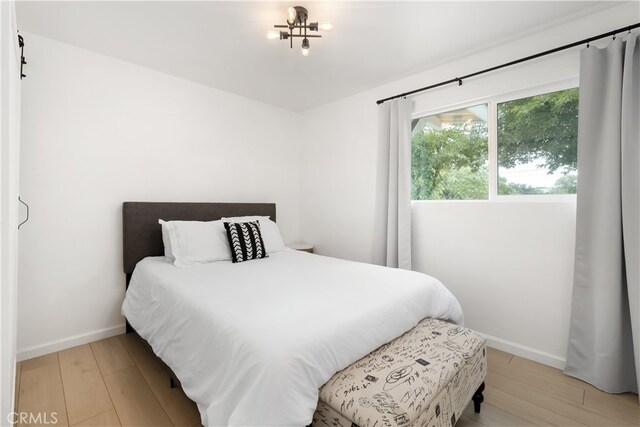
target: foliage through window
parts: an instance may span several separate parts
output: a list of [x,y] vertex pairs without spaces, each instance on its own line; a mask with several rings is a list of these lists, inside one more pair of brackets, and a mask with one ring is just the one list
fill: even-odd
[[578,89],[570,89],[497,104],[497,133],[498,175],[499,179],[498,194],[502,195],[519,194],[575,194],[577,182],[577,142],[578,120]]
[[412,199],[419,200],[460,199],[488,199],[488,128],[487,121],[488,108],[486,103],[474,106],[412,120]]
[[[577,151],[578,89],[570,89],[499,103],[491,102],[422,117],[412,121],[412,200],[470,200],[487,199],[496,195],[575,194],[577,181]],[[496,118],[497,129],[493,133],[494,143],[489,144],[492,133],[489,127],[491,112]],[[497,164],[489,164],[489,150],[490,145],[497,160]]]

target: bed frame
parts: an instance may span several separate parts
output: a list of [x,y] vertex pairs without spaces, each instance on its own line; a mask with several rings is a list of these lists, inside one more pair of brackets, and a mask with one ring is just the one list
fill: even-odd
[[[276,219],[276,205],[272,203],[193,203],[171,202],[124,202],[122,207],[123,221],[123,269],[126,276],[126,287],[128,287],[132,274],[137,263],[148,256],[164,256],[161,228],[158,223],[158,219],[169,220],[212,221],[227,217],[254,215],[269,216],[275,223]],[[126,326],[127,334],[134,331],[127,321]]]

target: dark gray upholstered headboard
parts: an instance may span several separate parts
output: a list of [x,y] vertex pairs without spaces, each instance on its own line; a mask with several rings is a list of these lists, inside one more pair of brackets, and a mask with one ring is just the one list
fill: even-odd
[[276,206],[272,203],[190,203],[168,202],[123,202],[123,250],[124,272],[127,276],[131,274],[139,261],[148,256],[160,256],[164,254],[161,227],[158,223],[158,219],[169,220],[181,220],[208,221],[217,220],[223,217],[254,215],[268,216],[276,222]]

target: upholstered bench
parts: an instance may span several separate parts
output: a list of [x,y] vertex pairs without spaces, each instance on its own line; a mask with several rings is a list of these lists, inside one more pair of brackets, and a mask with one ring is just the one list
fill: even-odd
[[473,399],[476,412],[479,412],[486,371],[486,357],[485,338],[471,330],[434,319],[425,319],[405,334],[374,351],[345,369],[337,373],[321,388],[318,406],[313,419],[313,426],[353,427],[416,426],[451,426],[455,424],[468,404]]

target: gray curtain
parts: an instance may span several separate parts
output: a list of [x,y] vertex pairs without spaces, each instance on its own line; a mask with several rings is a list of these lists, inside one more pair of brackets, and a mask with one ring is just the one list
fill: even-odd
[[402,98],[385,102],[379,106],[378,125],[378,158],[373,250],[373,262],[377,264],[406,269],[411,269],[411,118],[413,102],[406,99]]
[[565,373],[588,382],[605,391],[616,393],[638,390],[640,369],[639,332],[639,275],[640,149],[640,57],[639,34],[635,32],[625,37],[620,37],[604,49],[586,48],[581,53],[578,147],[578,170],[577,219],[574,285],[570,332]]

